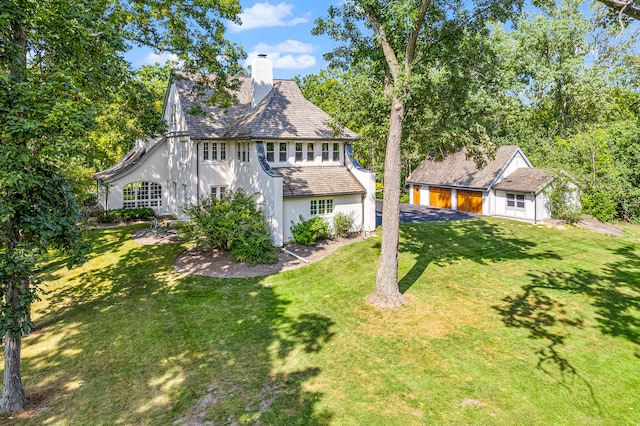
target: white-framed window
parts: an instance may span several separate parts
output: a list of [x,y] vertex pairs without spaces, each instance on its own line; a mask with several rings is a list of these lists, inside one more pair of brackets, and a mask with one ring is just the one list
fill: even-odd
[[209,142],[204,142],[203,145],[203,160],[209,160]]
[[282,162],[286,162],[287,160],[287,143],[285,143],[281,142],[280,144],[279,142],[279,161]]
[[134,182],[128,184],[123,187],[123,208],[152,207],[160,207],[162,204],[162,186],[154,182]]
[[250,153],[249,148],[250,144],[247,142],[238,142],[236,143],[237,147],[237,157],[238,161],[247,162],[251,161],[250,160]]
[[170,113],[170,124],[171,126],[175,126],[177,123],[177,107],[175,103],[173,103],[171,104]]
[[526,195],[522,194],[506,193],[507,201],[507,207],[513,208],[524,209],[525,207],[525,196]]
[[303,144],[301,143],[296,143],[295,146],[295,162],[301,162],[303,158]]
[[216,199],[220,199],[225,195],[226,191],[226,187],[224,186],[210,186],[211,196],[218,198]]
[[333,148],[332,153],[333,161],[340,161],[340,144],[338,143],[333,143]]
[[329,214],[333,213],[333,199],[319,199],[315,200],[310,200],[310,215],[318,215]]
[[329,161],[329,143],[322,143],[322,161]]
[[314,143],[307,143],[307,161],[312,162],[314,161],[315,155]]
[[210,160],[214,161],[221,160],[219,161],[226,160],[226,142],[203,142],[203,160]]
[[272,142],[267,142],[266,145],[266,153],[267,161],[272,162],[275,160],[275,144]]
[[187,161],[188,157],[188,138],[184,137],[180,138],[180,160],[183,161]]

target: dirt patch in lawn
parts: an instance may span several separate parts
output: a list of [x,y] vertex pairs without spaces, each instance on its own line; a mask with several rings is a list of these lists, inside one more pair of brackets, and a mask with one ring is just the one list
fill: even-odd
[[[353,237],[320,242],[314,246],[307,246],[290,243],[279,249],[277,255],[277,262],[273,264],[258,265],[252,266],[246,263],[233,260],[229,253],[214,249],[207,249],[197,246],[190,247],[175,258],[174,268],[178,273],[224,278],[235,278],[263,276],[294,269],[319,261],[335,251],[339,247],[363,240],[362,236],[358,235]],[[303,261],[284,251],[286,250],[299,256],[308,262]]]

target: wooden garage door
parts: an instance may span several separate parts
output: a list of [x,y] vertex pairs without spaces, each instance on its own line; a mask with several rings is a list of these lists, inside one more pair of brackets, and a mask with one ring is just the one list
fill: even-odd
[[482,191],[458,190],[457,193],[457,200],[458,210],[463,211],[480,214],[482,214]]
[[429,188],[430,195],[430,207],[451,208],[451,188],[432,187]]

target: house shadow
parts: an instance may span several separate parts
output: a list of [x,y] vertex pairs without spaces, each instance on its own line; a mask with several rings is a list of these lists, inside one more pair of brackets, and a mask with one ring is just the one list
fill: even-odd
[[518,238],[506,229],[481,219],[471,220],[434,222],[426,226],[422,224],[412,223],[401,224],[399,250],[414,257],[415,261],[413,265],[399,281],[399,288],[402,293],[408,291],[424,272],[430,264],[445,265],[463,259],[467,259],[482,265],[499,261],[519,259],[558,259],[557,255],[549,250],[541,251],[536,249],[536,243]]
[[[274,291],[273,287],[263,285],[263,278],[225,280],[173,274],[171,260],[183,248],[182,244],[139,246],[120,250],[112,244],[129,237],[132,227],[118,229],[111,238],[103,238],[101,231],[93,233],[95,250],[100,253],[71,278],[67,286],[49,292],[49,309],[38,312],[37,329],[24,342],[29,347],[54,346],[23,358],[24,380],[28,396],[45,406],[50,399],[58,402],[43,410],[39,406],[25,414],[36,421],[81,424],[90,420],[83,413],[91,412],[106,416],[91,421],[110,423],[133,423],[151,418],[170,420],[174,424],[241,424],[298,424],[323,425],[331,423],[332,413],[315,409],[323,396],[321,392],[307,390],[304,384],[321,373],[318,365],[283,370],[287,358],[295,354],[320,352],[333,337],[331,317],[314,313],[293,315],[287,312],[288,301]],[[123,396],[100,398],[96,396],[117,394],[121,389]]]
[[[529,338],[542,342],[542,346],[536,352],[538,359],[537,368],[554,378],[559,374],[558,382],[566,386],[572,380],[576,378],[582,381],[589,390],[592,400],[597,404],[594,392],[587,380],[582,376],[562,349],[570,335],[572,329],[582,329],[595,326],[598,331],[604,335],[621,338],[633,344],[636,358],[640,358],[640,258],[637,247],[629,244],[625,244],[608,250],[619,259],[594,269],[578,268],[568,271],[564,270],[536,271],[528,273],[529,283],[522,287],[521,293],[504,297],[502,303],[493,307],[501,316],[506,327],[521,328],[527,330]],[[564,295],[581,295],[594,308],[592,312],[582,311],[581,316],[588,317],[589,322],[575,316],[566,306]]]

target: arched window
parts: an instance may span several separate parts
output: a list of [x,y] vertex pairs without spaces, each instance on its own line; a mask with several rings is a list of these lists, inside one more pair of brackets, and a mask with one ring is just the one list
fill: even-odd
[[162,189],[161,185],[151,182],[135,182],[124,185],[123,192],[123,208],[149,207],[154,208],[160,207],[162,204]]

